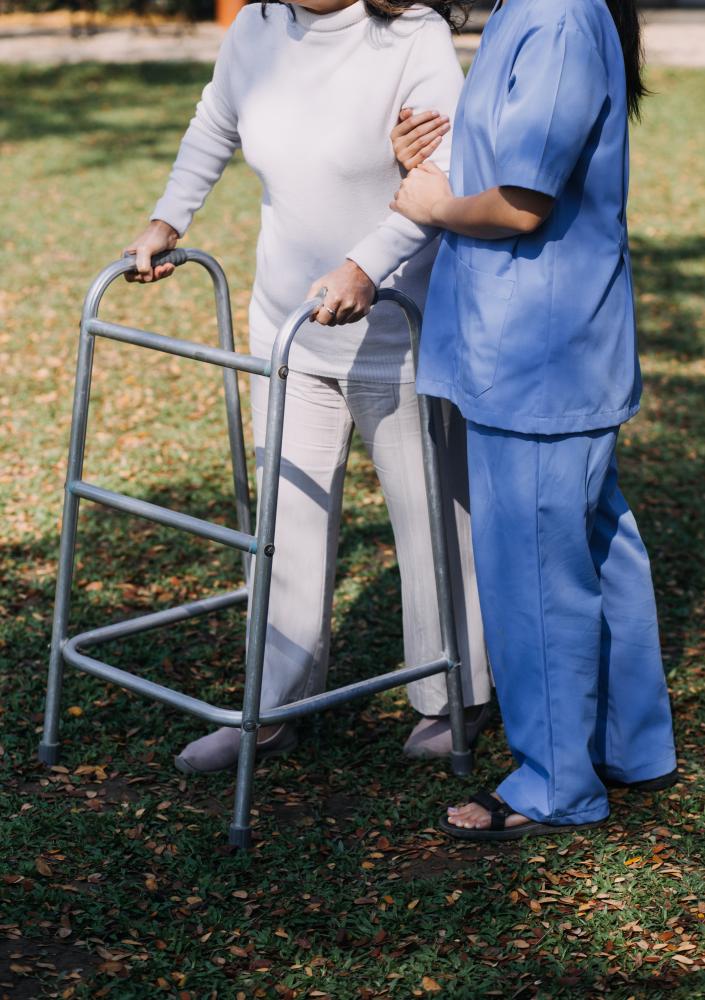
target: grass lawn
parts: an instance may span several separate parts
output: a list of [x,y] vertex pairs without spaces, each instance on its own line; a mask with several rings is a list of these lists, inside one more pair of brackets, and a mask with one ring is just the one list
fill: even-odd
[[[622,477],[653,558],[667,666],[674,699],[683,781],[667,794],[643,797],[613,795],[613,821],[601,831],[492,850],[450,845],[433,827],[439,812],[468,788],[439,763],[409,763],[399,751],[414,716],[399,690],[304,723],[299,751],[258,771],[256,849],[248,856],[230,854],[226,837],[233,778],[186,781],[171,766],[172,753],[206,729],[197,722],[69,671],[65,687],[62,765],[45,772],[34,760],[42,711],[78,318],[87,282],[138,230],[161,189],[180,134],[208,71],[192,65],[81,66],[47,70],[0,68],[0,203],[3,233],[0,267],[1,414],[3,423],[0,636],[2,814],[0,818],[0,997],[220,998],[454,998],[705,998],[703,827],[705,512],[705,329],[700,296],[705,278],[704,72],[654,70],[644,123],[634,129],[631,222],[646,388],[643,412],[622,432]],[[121,345],[99,342],[86,479],[233,523],[218,372]],[[241,572],[237,554],[84,504],[73,631],[235,585]],[[366,457],[355,447],[348,480],[335,615],[331,684],[396,666],[401,656],[399,595],[391,532]],[[130,640],[111,651],[111,660],[218,702],[237,704],[242,668],[243,617],[235,613]],[[243,343],[258,218],[258,182],[241,162],[235,161],[196,222],[188,242],[217,254],[230,277],[239,341]],[[214,341],[215,328],[206,276],[193,267],[159,287],[115,286],[102,315],[176,335]],[[476,780],[490,785],[511,766],[499,724],[480,745]]]

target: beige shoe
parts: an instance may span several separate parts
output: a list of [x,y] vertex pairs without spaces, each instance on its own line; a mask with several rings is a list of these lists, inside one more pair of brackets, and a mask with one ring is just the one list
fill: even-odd
[[[232,770],[238,762],[241,737],[240,728],[223,727],[189,744],[174,760],[175,767],[184,774],[197,774],[214,773],[224,770]],[[282,723],[272,735],[263,740],[258,740],[256,759],[263,760],[270,756],[285,754],[294,749],[298,742],[297,729],[290,723]]]
[[[450,756],[452,749],[452,737],[448,716],[433,717],[428,715],[419,721],[410,734],[403,748],[403,752],[407,757],[426,759]],[[475,746],[481,732],[488,724],[492,714],[491,702],[478,706],[473,706],[465,709],[465,725],[468,744],[471,749]]]

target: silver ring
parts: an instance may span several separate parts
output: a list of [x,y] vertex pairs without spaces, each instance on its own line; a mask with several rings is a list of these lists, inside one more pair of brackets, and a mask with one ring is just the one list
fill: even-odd
[[336,311],[332,309],[328,306],[324,304],[324,308],[334,317],[336,316]]

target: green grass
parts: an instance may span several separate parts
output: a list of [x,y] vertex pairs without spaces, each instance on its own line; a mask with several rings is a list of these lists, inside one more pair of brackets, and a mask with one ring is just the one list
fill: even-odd
[[[652,554],[684,781],[668,794],[640,798],[614,794],[612,824],[588,837],[564,836],[499,850],[449,845],[433,828],[439,812],[469,787],[439,763],[409,763],[399,751],[413,716],[400,690],[306,722],[298,752],[257,772],[257,847],[250,856],[230,855],[225,835],[232,795],[232,778],[186,782],[171,767],[171,754],[205,727],[70,671],[66,679],[62,767],[46,772],[34,761],[41,719],[78,317],[88,280],[134,236],[160,191],[181,131],[208,72],[201,66],[85,66],[50,70],[0,68],[0,204],[4,247],[0,253],[0,358],[6,375],[0,393],[5,452],[0,468],[3,514],[0,544],[0,671],[3,687],[0,907],[0,997],[321,998],[360,1000],[438,995],[450,998],[705,997],[703,826],[705,512],[705,331],[701,296],[705,277],[704,72],[653,71],[644,123],[634,130],[631,220],[646,388],[644,410],[622,433],[622,477]],[[86,478],[229,522],[232,513],[219,375],[183,361],[99,343]],[[239,559],[223,550],[86,505],[82,521],[73,630],[231,586],[239,581]],[[369,464],[356,446],[348,478],[335,616],[331,684],[394,667],[401,658],[399,595],[390,531]],[[128,641],[110,652],[113,661],[221,703],[238,701],[242,662],[243,619],[235,613]],[[188,238],[221,258],[229,276],[241,344],[258,222],[258,183],[240,161],[229,168]],[[115,286],[103,315],[187,337],[216,338],[206,276],[186,268],[162,287]],[[499,725],[480,745],[476,780],[490,785],[510,766]]]

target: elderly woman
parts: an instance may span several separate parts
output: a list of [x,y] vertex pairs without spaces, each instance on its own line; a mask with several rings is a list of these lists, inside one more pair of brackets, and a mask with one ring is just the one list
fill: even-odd
[[[250,310],[250,351],[268,357],[277,331],[290,310],[324,286],[328,292],[311,325],[300,332],[291,353],[276,545],[261,706],[272,708],[323,690],[326,678],[343,482],[353,429],[357,428],[380,479],[394,532],[402,585],[405,658],[409,666],[430,660],[441,650],[412,358],[404,320],[393,306],[381,304],[366,318],[379,285],[399,287],[422,306],[436,249],[436,232],[389,212],[388,203],[399,185],[400,170],[389,138],[401,106],[436,109],[440,116],[415,116],[404,127],[419,126],[419,143],[443,171],[449,167],[448,117],[455,108],[463,81],[449,31],[451,3],[391,3],[386,0],[307,0],[307,4],[253,4],[243,10],[226,36],[213,73],[185,135],[165,191],[146,230],[128,248],[137,254],[137,280],[145,282],[168,276],[172,265],[151,268],[150,255],[176,245],[237,148],[261,179],[263,192],[256,272]],[[462,421],[449,414],[442,458],[447,471],[450,536],[468,738],[473,744],[486,717],[490,688],[469,537],[466,460]],[[413,756],[441,756],[451,749],[445,679],[439,675],[409,685],[410,702],[422,716],[407,741],[404,752]],[[240,732],[226,727],[189,744],[175,760],[182,772],[209,772],[232,767],[239,753]],[[264,445],[268,379],[252,377],[251,396],[258,471]],[[286,751],[297,742],[292,724],[261,728],[258,737],[259,756]]]

